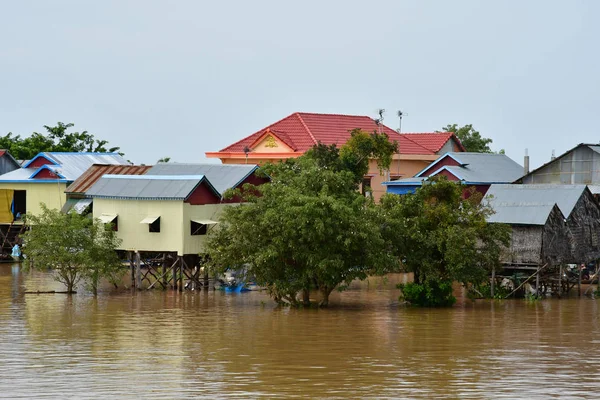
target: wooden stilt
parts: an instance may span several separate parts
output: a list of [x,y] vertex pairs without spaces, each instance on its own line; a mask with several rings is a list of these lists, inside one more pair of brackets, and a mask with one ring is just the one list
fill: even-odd
[[493,266],[492,271],[491,281],[490,292],[492,298],[494,298],[495,292],[495,266]]
[[135,268],[133,258],[133,253],[130,251],[128,251],[128,258],[130,266],[130,270],[131,286],[133,288],[135,288]]
[[176,256],[175,261],[171,268],[172,270],[172,286],[173,290],[177,290],[177,267],[179,262],[179,258],[177,257]]
[[558,287],[558,297],[560,298],[562,295],[562,282],[563,268],[562,263],[559,267]]
[[141,260],[140,255],[138,251],[136,251],[135,254],[135,286],[139,291],[141,288]]
[[181,256],[179,256],[179,261],[180,259],[179,266],[179,280],[178,289],[181,293],[183,290],[183,272],[184,264],[183,257]]
[[579,267],[578,282],[578,296],[581,297],[581,287],[582,275],[582,271],[581,267]]
[[541,294],[540,285],[540,277],[539,270],[540,272],[539,265],[538,266],[536,278],[536,297],[539,298]]
[[167,288],[168,283],[167,272],[167,255],[168,254],[164,253],[162,259],[162,280],[163,278],[162,284],[163,288]]

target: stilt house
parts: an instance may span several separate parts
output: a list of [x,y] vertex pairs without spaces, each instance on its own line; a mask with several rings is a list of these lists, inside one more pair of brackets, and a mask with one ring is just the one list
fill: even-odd
[[[600,207],[589,189],[584,185],[491,185],[486,198],[496,213],[488,221],[510,223],[513,227],[513,243],[517,244],[511,249],[518,254],[528,254],[527,246],[540,249],[541,259],[553,263],[586,263],[600,258]],[[525,231],[536,231],[543,226],[541,240],[534,240],[533,234],[525,235]],[[562,224],[557,212],[548,212],[546,219],[546,211],[556,205],[562,216]],[[539,224],[543,219],[544,225]]]
[[3,210],[0,214],[0,224],[11,224],[16,216],[22,216],[29,213],[36,214],[40,212],[40,203],[44,203],[50,208],[61,209],[65,203],[66,199],[65,190],[67,186],[85,172],[93,163],[99,163],[115,165],[129,165],[127,161],[117,153],[79,153],[45,152],[39,154],[20,168],[11,171],[0,176],[0,198],[8,199],[1,204]]

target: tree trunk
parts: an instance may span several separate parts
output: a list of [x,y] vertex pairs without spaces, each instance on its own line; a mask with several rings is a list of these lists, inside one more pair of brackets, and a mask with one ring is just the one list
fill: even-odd
[[307,307],[311,306],[310,305],[310,295],[309,288],[305,288],[304,290],[303,288],[303,305]]
[[327,285],[325,285],[320,287],[321,295],[322,293],[322,298],[319,304],[319,307],[328,307],[330,293],[333,291],[334,287],[330,287]]
[[413,282],[416,284],[420,284],[420,278],[418,270],[415,270],[413,273]]

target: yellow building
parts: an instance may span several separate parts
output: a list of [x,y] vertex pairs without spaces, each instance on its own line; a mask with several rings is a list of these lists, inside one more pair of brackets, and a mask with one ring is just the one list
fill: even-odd
[[222,201],[221,194],[204,175],[104,175],[85,194],[94,200],[93,216],[106,223],[112,223],[122,243],[119,249],[127,251],[166,253],[175,253],[179,256],[188,255],[197,255],[203,251],[208,231],[218,222],[219,215],[228,204]]
[[7,173],[0,175],[0,224],[12,224],[15,218],[19,218],[27,214],[38,214],[40,210],[40,204],[44,202],[49,209],[62,209],[66,199],[65,190],[69,184],[75,180],[95,163],[118,165],[125,165],[130,164],[119,155],[114,153],[78,153],[46,152],[39,154],[19,168]]
[[380,172],[375,161],[371,159],[369,171],[363,182],[363,187],[369,187],[376,201],[385,193],[384,181],[413,176],[435,160],[442,154],[449,152],[464,151],[463,146],[453,133],[415,133],[401,134],[367,116],[304,113],[295,113],[238,141],[217,152],[206,152],[208,158],[219,158],[223,164],[243,164],[248,162],[261,165],[267,162],[277,162],[285,159],[298,157],[318,143],[341,146],[350,138],[350,132],[356,128],[369,132],[379,132],[386,133],[390,139],[398,142],[399,152],[394,156],[389,171]]

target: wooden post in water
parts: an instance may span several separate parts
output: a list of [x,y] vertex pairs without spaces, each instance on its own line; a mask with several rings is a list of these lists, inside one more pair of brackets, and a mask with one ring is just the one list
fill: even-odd
[[133,253],[130,251],[127,252],[130,266],[131,284],[132,287],[135,288],[135,270],[133,258]]
[[492,269],[491,284],[491,298],[494,298],[495,292],[495,267],[494,265]]
[[181,293],[183,290],[183,275],[184,263],[183,256],[179,256],[179,280],[178,289]]
[[136,270],[135,279],[135,287],[139,290],[141,290],[141,261],[140,254],[137,250],[135,253],[135,272]]
[[540,296],[540,272],[540,268],[539,263],[537,267],[536,284],[536,297],[539,298]]
[[558,289],[558,297],[560,298],[562,295],[562,283],[563,267],[561,263],[559,266]]
[[177,290],[177,266],[179,262],[179,257],[178,259],[177,255],[174,263],[172,266],[172,286],[173,290]]
[[578,296],[581,297],[581,289],[582,275],[582,271],[581,267],[579,267],[578,282]]
[[167,253],[163,253],[162,260],[162,267],[161,271],[162,273],[162,278],[163,288],[166,289],[168,284],[167,273],[167,268],[168,268],[166,264],[167,262]]

